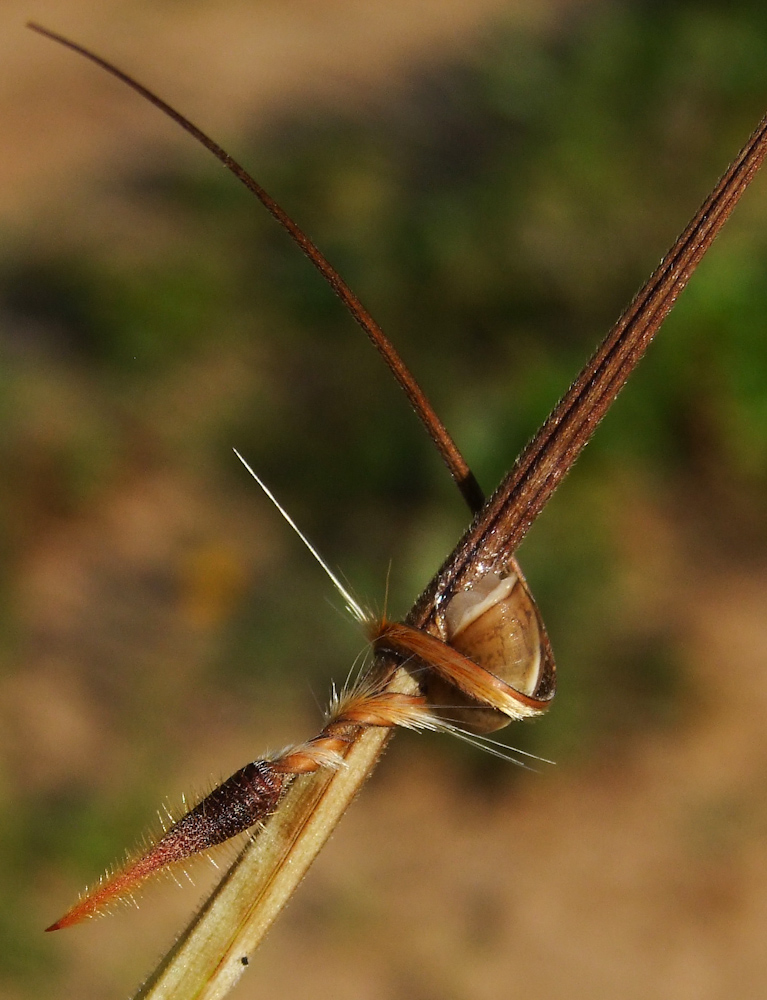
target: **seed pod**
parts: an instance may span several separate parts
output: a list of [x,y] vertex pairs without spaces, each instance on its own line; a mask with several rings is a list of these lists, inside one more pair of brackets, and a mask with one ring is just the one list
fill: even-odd
[[483,705],[479,698],[471,696],[448,681],[443,672],[430,671],[424,678],[422,686],[427,699],[444,718],[476,733],[488,733],[504,727],[513,719],[539,714],[546,710],[555,693],[556,669],[552,651],[540,613],[517,562],[513,558],[507,567],[486,572],[447,600],[437,622],[446,643],[508,686],[509,701],[519,710],[514,713]]
[[161,837],[127,858],[125,863],[108,872],[92,887],[58,920],[45,930],[52,931],[68,927],[100,914],[116,902],[129,896],[143,883],[156,874],[227,841],[269,815],[277,804],[285,786],[285,775],[276,771],[268,760],[258,760],[243,767],[215,789],[169,827]]

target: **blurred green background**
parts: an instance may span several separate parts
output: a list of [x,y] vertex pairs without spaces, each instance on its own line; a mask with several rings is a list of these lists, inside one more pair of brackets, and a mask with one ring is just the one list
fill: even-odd
[[[230,449],[242,451],[361,599],[381,608],[389,575],[389,610],[402,616],[454,544],[468,518],[441,462],[375,353],[298,251],[228,175],[181,139],[173,146],[155,139],[95,179],[75,205],[6,226],[0,255],[2,644],[0,996],[121,996],[149,969],[158,945],[195,902],[158,889],[136,917],[122,914],[52,942],[38,934],[81,886],[137,839],[159,801],[205,785],[264,752],[314,732],[332,679],[341,682],[362,645],[322,575],[240,468]],[[560,668],[559,696],[546,720],[513,730],[511,743],[559,762],[555,776],[526,775],[443,738],[397,739],[369,796],[398,832],[397,803],[445,784],[443,838],[458,845],[473,814],[526,873],[475,877],[512,881],[441,944],[382,945],[393,917],[368,899],[379,878],[391,889],[413,873],[359,874],[369,839],[340,853],[326,874],[315,876],[266,946],[263,970],[240,987],[240,996],[306,996],[307,973],[323,995],[401,997],[512,995],[503,962],[537,954],[524,935],[498,933],[512,909],[515,929],[541,892],[535,879],[520,899],[517,887],[535,871],[553,871],[547,892],[558,900],[537,942],[552,967],[526,996],[752,996],[767,966],[755,943],[767,927],[763,902],[733,893],[735,864],[746,894],[765,884],[744,874],[765,860],[763,686],[767,457],[767,181],[758,178],[646,359],[520,553],[545,619]],[[494,487],[767,108],[767,12],[761,3],[571,3],[530,24],[522,6],[477,23],[461,44],[436,45],[347,100],[294,96],[243,134],[217,135],[315,240],[398,345],[488,492]],[[649,843],[651,802],[679,836],[646,864],[679,872],[678,849],[690,864],[690,885],[667,884],[668,899],[616,868],[598,917],[626,932],[611,945],[572,872],[636,866]],[[598,800],[580,837],[593,854],[556,872],[584,801]],[[520,834],[498,802],[547,830],[524,863]],[[452,904],[455,886],[421,870],[420,894]],[[434,817],[407,804],[411,828],[434,848]],[[708,939],[724,918],[739,946],[712,954]],[[238,30],[259,34],[256,10],[239,14]],[[281,951],[306,955],[288,978]],[[570,956],[574,926],[588,938]],[[466,852],[444,866],[467,870]],[[88,86],[114,92],[94,72]]]

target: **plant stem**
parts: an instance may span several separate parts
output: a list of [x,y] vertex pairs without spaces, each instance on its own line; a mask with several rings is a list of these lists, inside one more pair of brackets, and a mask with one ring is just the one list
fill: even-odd
[[[473,575],[512,559],[514,549],[578,456],[641,357],[702,258],[767,155],[767,116],[760,124],[697,213],[586,365],[474,522],[408,616],[408,624],[437,634],[440,609],[448,596],[471,581]],[[390,730],[366,730],[352,744],[345,758],[347,766],[336,772],[323,772],[296,779],[271,817],[241,854],[225,879],[135,1000],[210,1000],[224,996],[246,968],[247,959],[295,888],[375,765],[390,735]],[[389,690],[417,694],[415,679],[382,658],[373,667],[389,675]]]
[[[369,776],[393,731],[374,727],[357,738],[345,756],[345,767],[335,772],[326,770],[294,779],[276,811],[245,847],[223,880],[147,982],[133,1000],[215,1000],[224,997],[247,968],[249,958],[306,873],[347,808]],[[393,670],[383,659],[373,668],[393,674],[387,689],[408,694],[417,694],[417,683],[402,669]]]

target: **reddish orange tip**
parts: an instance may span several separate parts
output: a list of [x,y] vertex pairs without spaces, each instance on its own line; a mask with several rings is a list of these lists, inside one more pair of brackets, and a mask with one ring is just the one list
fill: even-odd
[[61,917],[49,926],[45,928],[45,933],[52,932],[72,926],[85,920],[92,916],[92,913],[87,905],[82,905],[89,902],[87,898],[80,900],[73,906]]

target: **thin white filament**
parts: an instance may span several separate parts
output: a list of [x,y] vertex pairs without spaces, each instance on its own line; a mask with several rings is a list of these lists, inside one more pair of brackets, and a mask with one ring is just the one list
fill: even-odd
[[343,599],[350,613],[361,625],[368,621],[368,616],[324,559],[280,503],[272,492],[260,478],[235,447],[234,452],[243,465],[277,509],[284,519],[298,536],[315,559],[330,579],[336,589]]
[[556,762],[481,735],[468,732],[453,724],[448,723],[450,734],[472,746],[493,756],[528,770],[539,770],[518,759],[516,755],[523,756],[527,758],[544,764],[555,765]]

